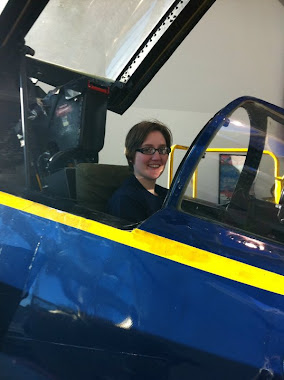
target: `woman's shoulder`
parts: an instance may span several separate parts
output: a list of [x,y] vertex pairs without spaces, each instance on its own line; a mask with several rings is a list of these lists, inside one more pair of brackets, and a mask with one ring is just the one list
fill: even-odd
[[107,212],[111,214],[133,222],[137,222],[146,219],[148,215],[146,214],[145,205],[145,201],[144,196],[142,192],[137,185],[136,178],[131,176],[125,180],[121,186],[114,192],[112,196],[109,200],[107,206]]
[[134,175],[130,175],[130,176],[126,178],[120,186],[115,192],[114,194],[129,193],[131,193],[137,191],[137,181]]
[[136,179],[134,175],[131,175],[125,179],[121,185],[112,195],[108,203],[112,202],[112,203],[117,201],[122,202],[123,199],[136,198],[137,194],[138,192],[139,194],[139,186]]

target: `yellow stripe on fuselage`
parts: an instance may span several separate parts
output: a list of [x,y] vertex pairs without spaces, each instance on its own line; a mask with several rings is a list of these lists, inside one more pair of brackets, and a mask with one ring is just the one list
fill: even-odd
[[172,240],[138,229],[131,231],[124,231],[87,219],[61,211],[5,193],[0,192],[0,204],[16,209],[87,232],[110,240],[131,247],[198,269],[210,273],[235,281],[252,286],[278,294],[284,295],[284,276],[259,268],[203,250]]

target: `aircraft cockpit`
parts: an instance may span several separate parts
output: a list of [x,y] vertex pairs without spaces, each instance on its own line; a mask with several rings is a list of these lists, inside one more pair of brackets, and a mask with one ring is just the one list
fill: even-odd
[[[126,165],[100,165],[99,155],[104,146],[106,117],[109,111],[121,114],[128,108],[166,60],[213,3],[213,0],[195,1],[179,1],[165,0],[154,3],[146,0],[138,4],[115,5],[116,11],[105,7],[103,1],[86,1],[84,5],[74,1],[66,3],[55,0],[48,1],[44,0],[23,4],[15,0],[5,1],[0,18],[1,73],[0,96],[1,110],[4,115],[2,133],[2,154],[5,158],[1,162],[1,190],[62,210],[87,217],[122,228],[132,228],[127,221],[122,221],[103,213],[107,199],[129,173]],[[102,15],[107,24],[97,21]],[[99,174],[100,180],[95,181]]]
[[[133,225],[127,221],[118,219],[105,213],[106,202],[114,191],[130,173],[126,165],[108,165],[100,163],[99,155],[104,146],[107,111],[123,113],[130,105],[162,64],[158,57],[166,47],[168,56],[210,6],[213,1],[203,1],[198,8],[194,1],[182,2],[165,1],[153,6],[149,0],[138,7],[129,6],[120,10],[121,17],[125,19],[124,28],[120,31],[120,23],[114,22],[107,28],[103,47],[99,36],[91,32],[92,19],[102,8],[102,2],[87,2],[78,22],[79,6],[75,1],[69,5],[53,0],[49,2],[41,1],[23,8],[22,16],[15,22],[15,0],[10,0],[2,10],[1,53],[5,59],[1,59],[1,110],[3,114],[1,132],[1,190],[5,191],[48,206],[105,223],[123,229],[133,229]],[[182,196],[175,208],[239,228],[282,242],[282,207],[283,169],[282,157],[283,115],[256,101],[245,100],[225,108],[223,125],[218,125],[218,131],[210,126],[217,124],[216,115],[204,129],[207,139],[201,142],[196,140],[185,156],[191,156],[189,164],[185,158],[177,175],[184,184]],[[188,173],[193,167],[192,155],[196,150],[200,160],[194,172]],[[175,147],[170,158],[171,170],[178,167],[173,163]],[[184,29],[177,34],[178,22],[185,22]],[[173,185],[172,194],[166,202],[171,205],[175,198]],[[58,35],[64,35],[64,44],[55,40]],[[19,36],[20,30],[26,34],[24,42]],[[127,21],[127,12],[135,17]],[[168,186],[170,187],[173,175],[171,171]],[[97,23],[96,31],[103,25]],[[188,14],[195,14],[189,21]],[[120,37],[112,41],[114,34]],[[88,29],[83,32],[83,24]],[[104,16],[111,18],[111,13]],[[182,150],[190,148],[183,146]]]

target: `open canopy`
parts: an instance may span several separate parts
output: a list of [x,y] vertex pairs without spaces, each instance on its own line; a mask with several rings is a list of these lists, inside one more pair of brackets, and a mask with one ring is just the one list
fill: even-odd
[[[37,59],[56,64],[92,76],[100,76],[114,81],[118,79],[126,83],[129,77],[121,78],[120,75],[136,52],[159,22],[161,17],[165,15],[173,4],[175,0],[164,0],[154,1],[150,0],[138,1],[86,0],[82,1],[72,0],[68,1],[50,0],[45,8],[29,32],[26,37],[26,43],[35,50]],[[169,19],[160,29],[158,34],[144,51],[143,57],[147,54],[169,26]],[[186,5],[186,0],[177,7],[176,13],[180,12]],[[144,60],[141,55],[140,61]]]
[[189,32],[216,0],[121,0],[117,1],[107,0],[8,0],[0,0],[0,42],[1,50],[5,49],[5,55],[14,50],[25,38],[25,43],[35,51],[34,56],[28,58],[29,75],[54,86],[62,85],[70,80],[83,76],[103,81],[112,85],[109,102],[109,109],[122,114],[132,103]]

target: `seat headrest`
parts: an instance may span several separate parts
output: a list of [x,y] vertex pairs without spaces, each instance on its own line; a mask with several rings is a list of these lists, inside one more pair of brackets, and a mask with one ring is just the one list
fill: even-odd
[[90,163],[81,163],[76,166],[76,185],[77,201],[79,205],[95,210],[104,211],[108,200],[112,195],[115,190],[119,188],[124,180],[131,174],[128,166],[120,165],[114,165]]

